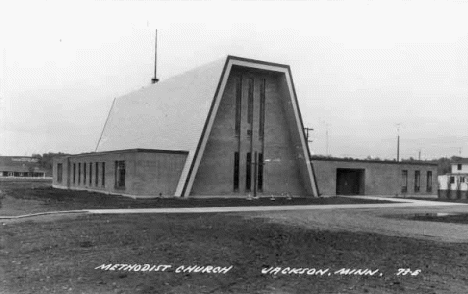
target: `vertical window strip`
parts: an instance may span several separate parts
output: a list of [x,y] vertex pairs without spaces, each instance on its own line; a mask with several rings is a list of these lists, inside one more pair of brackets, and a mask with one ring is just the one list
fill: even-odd
[[105,162],[102,162],[102,170],[101,168],[102,176],[101,183],[102,187],[105,187]]
[[92,186],[93,175],[92,168],[93,167],[91,161],[89,164],[89,185]]
[[246,168],[246,191],[250,191],[251,189],[251,153],[249,152],[247,153]]
[[266,96],[265,92],[266,88],[266,80],[264,79],[263,78],[260,90],[260,104],[259,123],[259,137],[262,139],[264,135],[265,115],[265,102]]
[[78,163],[78,185],[82,184],[81,183],[81,163]]
[[406,170],[402,170],[402,192],[405,193],[407,192],[408,182],[408,171]]
[[114,161],[114,187],[118,187],[118,161]]
[[234,191],[238,191],[239,187],[239,152],[235,152],[234,155],[234,172],[233,185],[233,189]]
[[242,93],[242,77],[240,77],[236,79],[236,103],[235,116],[236,114],[235,121],[235,134],[236,136],[240,136],[241,121]]
[[419,192],[420,190],[420,171],[415,171],[415,183],[414,190],[415,192]]
[[62,182],[62,178],[63,168],[62,163],[58,163],[57,166],[57,182],[60,183]]
[[98,184],[99,172],[99,166],[97,161],[95,164],[95,185],[97,188]]
[[254,81],[253,79],[249,79],[248,84],[248,123],[251,124],[253,123],[253,101],[254,85]]
[[76,182],[76,163],[73,163],[73,183],[75,186]]
[[87,183],[87,163],[83,163],[83,185],[86,185]]
[[432,192],[432,171],[427,171],[427,183],[426,188],[427,192]]
[[263,153],[259,153],[258,156],[258,171],[257,186],[259,191],[262,192],[263,190]]
[[120,188],[124,188],[125,186],[125,161],[115,161],[115,187]]
[[121,161],[119,165],[119,172],[120,170],[119,176],[120,180],[119,185],[121,187],[125,187],[125,161]]

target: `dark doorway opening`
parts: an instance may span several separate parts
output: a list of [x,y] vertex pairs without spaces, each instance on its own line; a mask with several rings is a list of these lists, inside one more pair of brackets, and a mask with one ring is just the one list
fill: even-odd
[[336,178],[336,195],[364,195],[364,191],[365,183],[364,179],[365,171],[364,169],[354,169],[338,168]]

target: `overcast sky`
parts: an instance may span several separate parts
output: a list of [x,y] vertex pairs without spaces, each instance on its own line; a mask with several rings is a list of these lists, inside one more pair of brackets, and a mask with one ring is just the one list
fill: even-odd
[[76,153],[94,151],[113,99],[149,84],[154,71],[154,30],[158,28],[158,77],[162,80],[229,54],[290,65],[297,92],[305,126],[313,128],[311,150],[314,154],[325,154],[328,128],[328,149],[332,156],[396,158],[397,123],[401,123],[401,158],[417,157],[420,149],[422,159],[456,155],[468,156],[468,1],[393,1],[263,1],[145,2],[135,1],[67,2],[41,1],[0,3],[0,155],[29,155],[33,153],[56,152]]

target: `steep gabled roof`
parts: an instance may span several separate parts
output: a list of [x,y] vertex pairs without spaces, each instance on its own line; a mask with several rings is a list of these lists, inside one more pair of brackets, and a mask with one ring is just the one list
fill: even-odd
[[226,59],[224,58],[205,65],[118,98],[114,102],[101,136],[96,152],[139,148],[188,151],[194,151],[200,138],[201,132],[214,96]]

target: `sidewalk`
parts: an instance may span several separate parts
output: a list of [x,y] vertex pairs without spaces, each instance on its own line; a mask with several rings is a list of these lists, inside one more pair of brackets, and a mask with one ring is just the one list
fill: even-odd
[[278,211],[301,210],[319,210],[342,209],[355,209],[378,208],[416,207],[452,206],[465,206],[468,204],[463,203],[440,202],[421,200],[394,198],[389,198],[366,196],[348,196],[350,197],[366,199],[384,200],[394,202],[396,203],[368,204],[341,204],[319,205],[269,206],[225,207],[205,207],[183,208],[159,208],[137,209],[100,209],[86,210],[90,213],[97,214],[120,214],[143,213],[203,213],[226,212],[241,212],[264,211]]
[[468,206],[468,204],[462,203],[440,202],[421,200],[394,198],[390,198],[367,196],[348,196],[355,198],[382,200],[390,201],[396,203],[368,204],[341,204],[319,205],[301,205],[273,206],[250,206],[228,207],[202,207],[180,208],[150,208],[128,209],[92,209],[65,211],[55,211],[15,216],[0,216],[0,219],[16,219],[46,215],[69,214],[73,213],[75,214],[80,213],[84,214],[88,213],[95,214],[124,214],[147,213],[206,213],[229,212],[244,212],[267,211],[287,211],[322,210],[351,209],[393,208],[424,207]]

